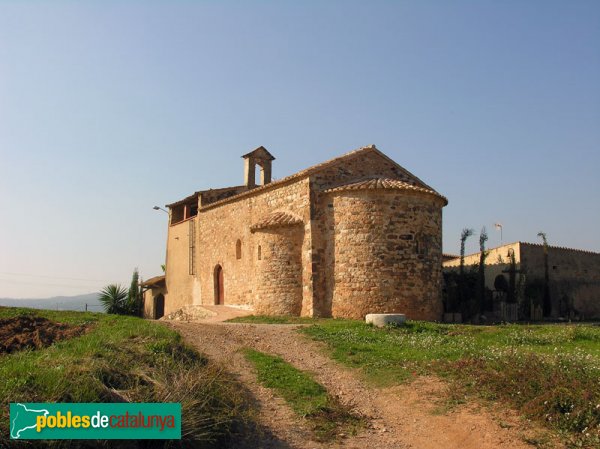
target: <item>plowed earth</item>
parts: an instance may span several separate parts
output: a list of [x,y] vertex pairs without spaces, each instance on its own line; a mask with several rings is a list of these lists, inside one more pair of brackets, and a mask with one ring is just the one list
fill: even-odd
[[58,341],[79,336],[85,332],[87,327],[82,325],[78,326],[54,322],[42,317],[25,315],[12,318],[0,319],[0,354],[7,353],[11,353],[29,348],[38,349],[49,346]]

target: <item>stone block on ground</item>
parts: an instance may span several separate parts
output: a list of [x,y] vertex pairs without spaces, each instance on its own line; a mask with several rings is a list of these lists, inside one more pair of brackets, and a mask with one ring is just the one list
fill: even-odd
[[367,324],[372,324],[378,327],[383,327],[388,324],[403,325],[406,320],[406,315],[402,314],[394,313],[377,313],[375,314],[366,314],[365,320]]
[[176,311],[161,318],[161,320],[189,321],[194,321],[216,316],[218,314],[215,312],[207,309],[199,305],[188,305]]

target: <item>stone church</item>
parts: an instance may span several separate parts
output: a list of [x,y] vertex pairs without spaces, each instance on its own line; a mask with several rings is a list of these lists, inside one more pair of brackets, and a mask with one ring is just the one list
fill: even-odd
[[146,314],[156,318],[189,305],[210,305],[221,304],[252,307],[255,314],[363,318],[368,313],[399,312],[411,319],[438,320],[442,317],[441,285],[442,249],[442,209],[447,203],[446,198],[371,145],[361,148],[276,181],[271,180],[272,165],[275,158],[262,146],[244,156],[244,185],[200,191],[168,205],[169,219],[165,275],[146,281]]

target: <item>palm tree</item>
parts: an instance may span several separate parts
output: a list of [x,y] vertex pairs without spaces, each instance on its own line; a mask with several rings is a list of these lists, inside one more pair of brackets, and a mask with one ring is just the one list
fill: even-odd
[[512,304],[517,302],[518,300],[517,294],[516,277],[517,270],[515,253],[512,247],[509,251],[509,257],[510,259],[508,272],[509,274],[509,285],[508,289],[507,302]]
[[544,280],[543,303],[543,316],[550,316],[552,307],[551,302],[549,284],[549,268],[548,247],[548,243],[546,234],[540,230],[537,235],[542,239],[543,245],[544,269]]
[[465,290],[464,267],[465,245],[467,238],[474,234],[474,229],[464,228],[461,233],[460,242],[460,261],[458,283],[458,304],[451,304],[449,309],[455,312],[464,309],[465,305]]
[[488,253],[485,248],[485,244],[488,239],[487,231],[484,225],[481,231],[479,240],[480,246],[480,258],[478,270],[478,289],[479,297],[478,312],[482,313],[485,309],[485,261],[488,255]]
[[462,278],[464,274],[464,263],[465,249],[465,245],[467,238],[473,235],[475,231],[472,229],[468,228],[464,228],[461,233],[460,244],[460,264],[459,269],[460,277]]
[[102,289],[98,298],[104,307],[106,313],[113,314],[122,314],[126,313],[127,306],[126,302],[128,297],[128,290],[117,284],[110,284]]

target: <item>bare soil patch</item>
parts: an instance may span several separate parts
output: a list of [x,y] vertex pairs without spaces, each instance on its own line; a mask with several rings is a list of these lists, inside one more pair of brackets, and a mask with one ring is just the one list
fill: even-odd
[[[346,368],[327,357],[324,345],[310,340],[296,331],[297,325],[264,325],[223,323],[211,322],[166,322],[172,327],[178,330],[188,342],[213,359],[222,363],[246,385],[252,393],[260,411],[260,425],[269,431],[264,435],[257,435],[246,445],[239,442],[238,447],[285,448],[349,448],[392,449],[419,448],[428,449],[449,448],[465,449],[530,448],[538,445],[527,444],[538,439],[546,433],[505,409],[492,410],[475,403],[460,404],[450,408],[444,406],[445,400],[450,397],[448,384],[438,378],[430,377],[418,377],[411,383],[390,388],[376,388],[363,381],[357,371]],[[260,351],[281,356],[285,360],[300,369],[314,373],[316,380],[327,388],[329,392],[368,420],[368,426],[356,435],[341,435],[337,441],[324,443],[315,438],[306,421],[294,414],[283,400],[257,382],[255,373],[241,353],[241,348],[253,348]],[[544,442],[543,447],[561,447],[550,439]]]
[[42,317],[25,315],[12,318],[0,319],[0,354],[5,353],[11,353],[28,348],[38,349],[49,346],[58,341],[79,336],[86,331],[87,326],[83,325],[76,326],[63,323],[58,323]]

